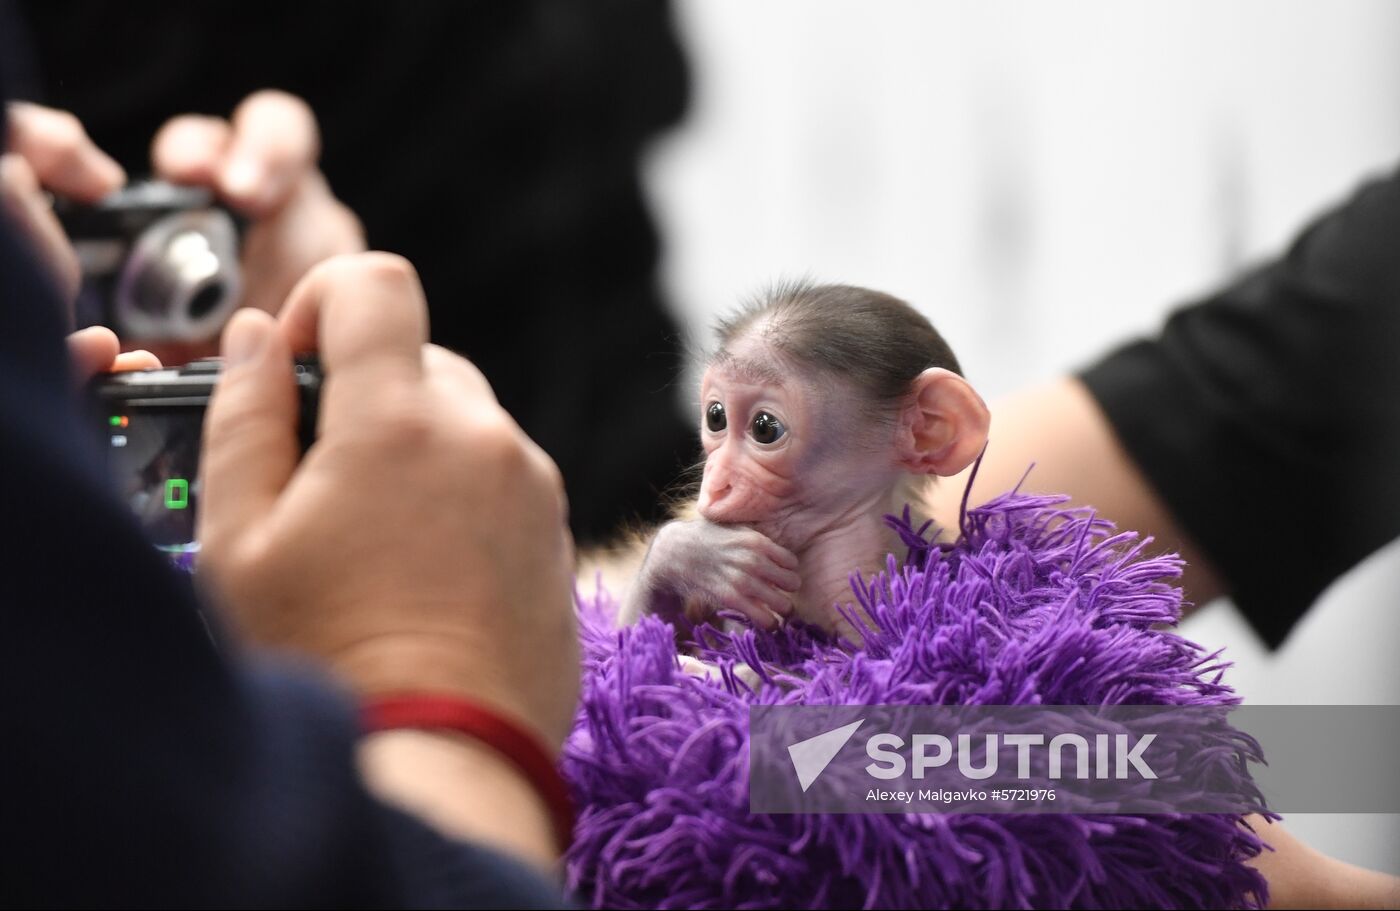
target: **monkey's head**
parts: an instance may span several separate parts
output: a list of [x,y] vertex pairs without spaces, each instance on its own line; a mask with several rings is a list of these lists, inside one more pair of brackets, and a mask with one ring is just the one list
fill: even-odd
[[836,529],[856,516],[887,508],[909,480],[956,474],[971,463],[984,447],[990,419],[986,404],[964,378],[953,352],[927,319],[909,305],[888,295],[855,286],[788,284],[770,290],[719,326],[719,347],[703,375],[699,418],[705,459],[698,509],[703,518],[717,523],[750,525],[789,549],[800,551],[814,536]]

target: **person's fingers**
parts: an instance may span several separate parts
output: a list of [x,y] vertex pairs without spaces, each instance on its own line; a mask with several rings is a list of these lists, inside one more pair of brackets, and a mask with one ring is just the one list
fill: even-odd
[[[44,264],[62,298],[66,308],[71,308],[81,282],[81,268],[76,254],[38,181],[37,176],[26,160],[16,153],[0,154],[0,207],[27,239]],[[68,319],[71,326],[71,312]]]
[[71,370],[76,384],[81,385],[89,381],[98,373],[159,369],[163,364],[152,352],[142,350],[120,353],[120,341],[108,327],[92,326],[70,334],[67,339]]
[[423,374],[424,345],[428,335],[427,305],[415,270],[404,258],[386,252],[340,255],[315,266],[292,291],[279,314],[283,338],[293,352],[318,351],[327,380],[322,392],[321,417],[323,424],[354,415],[367,400],[388,392],[394,379],[418,380]]
[[56,193],[83,202],[94,202],[123,185],[126,179],[125,171],[115,161],[100,150],[87,135],[80,122],[70,113],[23,102],[11,102],[8,107],[9,123],[8,145],[10,150],[20,155],[29,163],[41,184]]
[[111,372],[121,372],[139,370],[152,370],[159,369],[163,366],[161,360],[153,352],[141,349],[120,353],[112,363],[110,368]]
[[270,512],[295,469],[300,454],[297,433],[299,406],[293,379],[291,354],[272,317],[262,311],[247,308],[237,311],[222,334],[223,371],[206,413],[202,456],[203,498],[200,519],[200,539],[219,553],[223,542],[247,538],[247,531]]
[[197,115],[182,115],[169,120],[158,132],[152,143],[151,160],[156,176],[177,183],[214,187],[219,179],[232,133],[229,123],[221,118]]
[[549,498],[542,506],[554,509],[561,518],[560,526],[563,536],[558,542],[562,552],[571,554],[574,545],[567,526],[568,502],[562,476],[554,460],[519,428],[512,417],[500,407],[486,378],[474,364],[465,358],[437,345],[426,343],[423,347],[423,369],[429,380],[439,391],[440,401],[471,414],[478,420],[484,418],[506,422],[513,428],[524,456],[531,466],[531,472],[538,479],[540,494]]
[[210,339],[191,342],[143,339],[129,342],[123,340],[123,348],[127,349],[126,353],[148,353],[161,364],[182,365],[197,360],[217,356],[219,338],[216,336]]
[[303,176],[314,167],[319,155],[319,131],[312,111],[304,101],[288,93],[270,90],[255,93],[242,101],[232,116],[232,135],[217,183],[222,194],[230,203],[254,216],[265,215],[282,204]]
[[71,369],[75,384],[82,385],[99,373],[109,370],[118,357],[120,346],[117,337],[110,329],[100,326],[94,326],[69,334],[67,341]]
[[306,174],[276,212],[250,224],[244,234],[241,255],[244,276],[243,303],[275,314],[279,312],[290,291],[312,266],[340,254],[366,251],[363,228],[355,215],[332,194],[322,174],[314,170]]
[[425,369],[431,374],[443,376],[473,399],[484,399],[494,403],[496,401],[493,390],[482,372],[469,360],[443,347],[433,344],[426,344],[423,350],[423,361]]

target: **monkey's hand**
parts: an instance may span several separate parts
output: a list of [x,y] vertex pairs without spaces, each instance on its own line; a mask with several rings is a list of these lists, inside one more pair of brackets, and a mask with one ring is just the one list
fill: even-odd
[[794,610],[792,595],[801,586],[796,556],[757,531],[738,525],[721,525],[700,519],[670,521],[655,534],[637,577],[629,589],[618,619],[628,625],[648,613],[673,621],[683,614],[693,620],[702,620],[719,610],[732,610],[744,615],[760,628],[773,629]]

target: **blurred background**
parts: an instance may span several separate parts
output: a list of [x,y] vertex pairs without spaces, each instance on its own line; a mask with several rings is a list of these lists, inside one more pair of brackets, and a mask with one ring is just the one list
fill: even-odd
[[[917,304],[949,339],[975,384],[988,398],[1069,372],[1135,334],[1153,331],[1171,307],[1209,290],[1257,258],[1274,255],[1313,214],[1343,199],[1361,178],[1400,164],[1400,5],[1386,0],[1206,2],[842,2],[838,0],[680,0],[675,23],[691,65],[692,97],[687,119],[654,150],[646,177],[664,240],[663,286],[691,340],[704,344],[713,318],[774,277],[801,275],[880,288]],[[1184,625],[1183,633],[1234,658],[1233,683],[1249,701],[1264,703],[1400,703],[1400,545],[1391,545],[1332,587],[1278,651],[1270,654],[1228,602],[1212,603]],[[1290,816],[1289,826],[1319,849],[1366,866],[1400,872],[1400,817],[1389,815]],[[1307,515],[1300,511],[1300,548],[1308,544]]]

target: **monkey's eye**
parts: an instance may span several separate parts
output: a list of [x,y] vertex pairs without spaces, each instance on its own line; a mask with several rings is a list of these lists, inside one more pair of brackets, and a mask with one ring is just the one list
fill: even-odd
[[727,425],[727,421],[724,406],[718,402],[712,402],[706,410],[706,425],[711,432],[718,432],[724,430]]
[[786,432],[784,425],[775,417],[767,412],[759,412],[754,418],[751,427],[751,432],[754,440],[760,444],[767,445],[777,442]]

